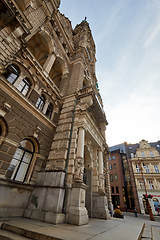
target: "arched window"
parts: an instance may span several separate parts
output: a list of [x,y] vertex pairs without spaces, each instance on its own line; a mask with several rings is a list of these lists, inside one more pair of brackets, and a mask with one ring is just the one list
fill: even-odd
[[9,167],[7,171],[6,177],[10,178],[10,179],[18,181],[23,182],[26,180],[27,173],[32,159],[35,151],[34,145],[30,139],[24,139],[21,143],[20,141],[20,145],[17,149],[12,159]]
[[53,104],[51,103],[49,103],[46,113],[46,116],[51,119],[52,114],[53,110]]
[[39,97],[36,103],[36,108],[40,110],[41,112],[43,110],[45,103],[45,99],[44,95],[43,95]]
[[31,83],[28,78],[24,78],[24,79],[20,81],[20,82],[16,88],[25,96],[26,96],[31,87]]
[[20,70],[18,66],[14,64],[12,64],[8,66],[5,73],[4,74],[4,75],[8,82],[9,81],[12,85],[14,83],[19,76],[20,74]]

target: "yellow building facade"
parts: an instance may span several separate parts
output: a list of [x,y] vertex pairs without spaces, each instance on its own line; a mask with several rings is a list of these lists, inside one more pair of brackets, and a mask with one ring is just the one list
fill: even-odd
[[142,213],[147,213],[146,205],[145,202],[144,195],[151,195],[151,198],[149,199],[153,214],[158,214],[158,206],[160,203],[160,151],[159,153],[160,146],[158,143],[153,145],[144,140],[143,140],[139,142],[139,147],[137,148],[135,153],[131,153],[131,159],[133,171],[135,179],[136,186],[141,210]]

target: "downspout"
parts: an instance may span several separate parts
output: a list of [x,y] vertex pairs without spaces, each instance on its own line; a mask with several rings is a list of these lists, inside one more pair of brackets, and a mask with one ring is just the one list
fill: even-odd
[[73,128],[75,116],[75,112],[78,101],[78,99],[75,99],[74,103],[74,107],[72,113],[72,117],[71,126],[69,140],[68,147],[67,156],[65,164],[65,171],[64,169],[65,173],[64,184],[65,192],[64,196],[63,209],[63,213],[66,213],[67,202],[68,194],[68,187],[66,183],[68,172],[69,159],[71,144],[72,138]]

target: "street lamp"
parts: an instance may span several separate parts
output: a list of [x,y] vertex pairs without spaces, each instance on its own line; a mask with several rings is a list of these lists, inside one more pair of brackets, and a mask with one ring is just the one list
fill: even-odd
[[152,211],[148,197],[146,185],[144,176],[143,172],[142,163],[141,159],[142,161],[142,159],[138,157],[138,163],[140,167],[140,171],[144,185],[145,192],[146,198],[145,197],[146,203],[146,205],[150,218],[151,221],[155,221]]

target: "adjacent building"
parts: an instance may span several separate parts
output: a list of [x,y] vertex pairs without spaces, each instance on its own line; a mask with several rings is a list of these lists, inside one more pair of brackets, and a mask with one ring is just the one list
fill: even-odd
[[0,217],[21,216],[53,223],[59,223],[66,222],[79,225],[88,223],[88,218],[91,217],[107,219],[109,217],[108,210],[108,203],[111,203],[105,192],[104,175],[104,160],[106,156],[107,147],[105,137],[105,131],[107,123],[102,101],[97,85],[97,80],[95,70],[95,45],[88,22],[84,20],[73,29],[70,20],[59,11],[60,0],[27,0],[23,1],[17,0],[0,0],[0,7],[0,193]]
[[152,143],[148,143],[147,141],[143,140],[142,139],[136,149],[134,146],[129,146],[129,152],[133,170],[136,185],[138,196],[140,207],[142,213],[148,213],[148,211],[146,205],[145,197],[150,197],[150,203],[152,210],[153,214],[156,214],[157,208],[159,204],[160,206],[160,141]]
[[118,205],[120,206],[123,211],[134,211],[135,207],[139,210],[139,205],[137,200],[136,202],[137,196],[134,180],[133,177],[132,168],[128,157],[127,150],[127,145],[125,142],[124,144],[120,144],[109,148],[109,169],[110,175],[111,191],[112,201],[114,208]]
[[153,214],[157,214],[158,207],[160,207],[160,141],[149,143],[145,140],[141,140],[138,144],[128,144],[126,143],[117,145],[109,148],[109,166],[111,186],[111,190],[112,200],[114,207],[120,204],[121,210],[132,211],[136,208],[138,212],[144,213],[148,213],[148,210],[146,206],[146,196],[149,199]]

